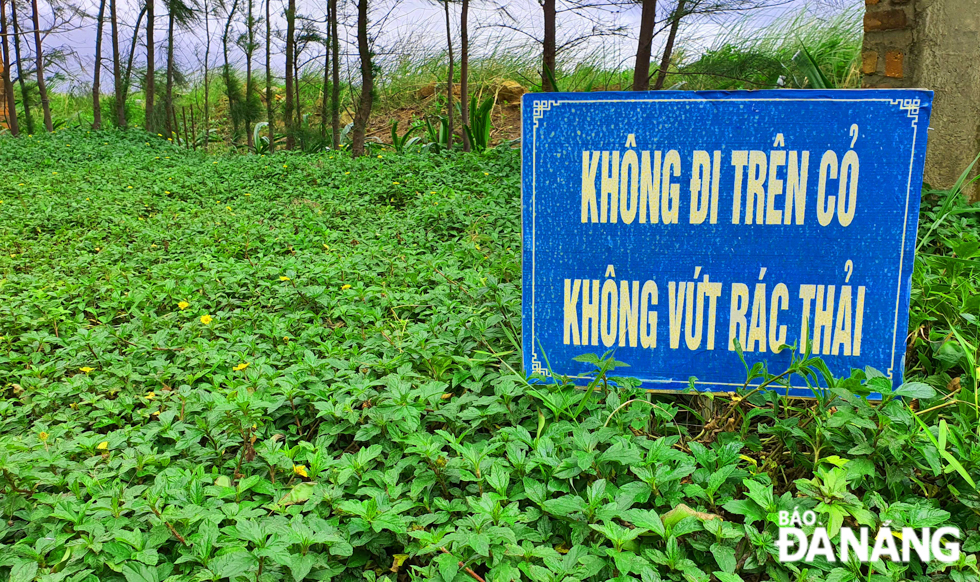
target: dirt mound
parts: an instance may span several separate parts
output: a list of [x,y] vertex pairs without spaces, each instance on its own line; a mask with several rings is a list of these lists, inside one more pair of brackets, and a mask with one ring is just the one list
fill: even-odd
[[495,84],[494,90],[497,96],[498,102],[505,102],[512,105],[518,105],[523,94],[527,92],[525,88],[517,82],[510,80],[504,80]]

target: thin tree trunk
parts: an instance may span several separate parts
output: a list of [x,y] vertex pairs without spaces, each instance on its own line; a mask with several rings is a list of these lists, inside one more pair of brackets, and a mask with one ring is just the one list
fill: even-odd
[[374,84],[371,52],[368,36],[368,0],[358,0],[357,33],[357,41],[360,60],[361,82],[361,92],[358,107],[354,118],[352,152],[353,157],[359,157],[365,153],[365,134],[373,103]]
[[155,24],[154,19],[154,0],[146,0],[147,12],[146,34],[147,52],[146,50],[147,65],[145,94],[145,101],[146,105],[145,118],[145,124],[146,130],[150,132],[154,131],[154,104],[155,84],[154,71],[155,67],[154,48],[154,40],[153,29]]
[[453,141],[453,127],[454,115],[453,106],[454,102],[453,87],[454,63],[454,56],[452,43],[450,14],[449,9],[449,0],[442,0],[444,5],[449,63],[447,82],[447,149],[452,149]]
[[468,84],[469,56],[468,58],[468,20],[469,0],[462,0],[461,7],[461,46],[460,63],[461,81],[460,86],[461,98],[461,122],[463,126],[463,147],[466,152],[471,151],[471,145],[467,128],[470,128],[469,107]]
[[542,4],[544,20],[543,58],[541,75],[542,77],[542,87],[544,92],[552,92],[556,90],[553,81],[556,77],[555,67],[556,59],[556,0],[542,0]]
[[17,16],[16,2],[11,1],[11,13],[13,33],[15,56],[17,64],[18,80],[21,92],[23,105],[25,113],[25,118],[28,135],[35,134],[35,129],[33,117],[30,110],[29,99],[29,93],[27,87],[21,59],[19,26]]
[[126,93],[124,81],[121,75],[121,67],[119,47],[118,22],[116,0],[110,0],[110,21],[112,44],[113,79],[114,83],[116,125],[121,128],[125,128],[127,124],[125,105],[127,95]]
[[274,152],[274,115],[272,89],[271,48],[271,15],[270,4],[271,0],[265,0],[265,11],[266,27],[265,50],[266,84],[266,104],[268,139],[268,150],[270,154]]
[[652,43],[656,18],[656,0],[642,0],[642,7],[638,42],[634,70],[633,91],[644,91],[649,89],[650,81],[650,66]]
[[101,0],[98,13],[95,52],[95,63],[93,77],[93,130],[101,130],[101,121],[100,86],[102,62],[102,46],[104,23],[104,16],[106,0]]
[[331,28],[332,46],[332,84],[331,107],[332,140],[333,148],[338,150],[340,143],[340,80],[339,65],[338,4],[338,0],[329,0],[330,11],[332,20],[330,24]]
[[179,139],[179,128],[175,121],[171,129],[170,116],[175,116],[173,104],[174,62],[174,17],[172,5],[168,12],[168,31],[167,54],[166,86],[165,93],[165,109],[168,117],[166,122],[167,132],[167,137],[171,139],[175,135]]
[[211,40],[209,21],[210,21],[210,12],[208,8],[207,0],[204,0],[204,19],[206,34],[206,46],[204,62],[204,96],[203,119],[205,135],[204,136],[204,147],[206,152],[208,146],[210,134],[210,99],[209,101],[210,93],[209,60],[210,56]]
[[329,60],[330,53],[329,22],[329,17],[328,15],[327,36],[325,46],[324,69],[321,106],[320,110],[321,118],[320,127],[321,139],[325,141],[327,134],[329,102],[328,98],[330,73]]
[[130,47],[127,59],[127,63],[124,78],[124,96],[128,98],[129,90],[131,83],[132,72],[136,51],[136,47],[139,35],[140,25],[147,12],[147,6],[145,3],[139,13],[135,24],[132,38],[130,43]]
[[246,81],[244,117],[247,147],[251,151],[254,147],[252,131],[252,101],[251,101],[253,89],[252,84],[252,62],[254,54],[254,18],[253,14],[254,6],[254,0],[248,0],[247,27],[246,74]]
[[185,149],[190,149],[190,142],[189,138],[187,121],[186,110],[185,106],[182,106],[182,120],[184,132]]
[[32,0],[32,20],[34,28],[34,34],[36,57],[36,68],[38,83],[38,87],[45,127],[48,132],[53,132],[53,127],[50,110],[50,103],[44,77],[44,68],[38,5],[37,0]]
[[7,35],[7,21],[5,5],[6,0],[0,0],[0,42],[0,51],[2,51],[2,74],[3,92],[7,102],[6,106],[7,112],[7,123],[12,135],[17,136],[19,133],[19,129],[16,108],[16,102],[13,87],[10,76],[10,62],[9,45]]
[[234,141],[234,136],[238,130],[238,116],[235,109],[235,97],[232,85],[230,64],[229,59],[228,43],[231,23],[238,6],[238,0],[234,0],[226,21],[222,38],[224,63],[223,72],[228,100],[228,112],[231,119],[233,128],[232,141]]
[[671,56],[679,26],[679,23],[684,14],[683,11],[686,0],[679,0],[672,16],[672,20],[667,40],[664,49],[657,78],[654,89],[659,90],[663,89],[668,71]]
[[178,145],[180,138],[180,129],[175,110],[176,109],[172,108],[168,110],[165,110],[165,114],[171,117],[172,119],[168,121],[168,126],[172,121],[173,134],[172,140],[174,145]]
[[289,0],[286,15],[287,24],[285,54],[286,67],[285,76],[285,91],[284,120],[286,135],[285,150],[292,150],[294,146],[293,117],[294,113],[293,106],[293,85],[294,81],[293,72],[295,21],[295,14],[296,4],[295,0]]
[[294,46],[293,58],[295,99],[294,103],[296,114],[295,126],[298,130],[302,128],[302,114],[301,91],[300,82],[299,55],[300,51],[298,46]]

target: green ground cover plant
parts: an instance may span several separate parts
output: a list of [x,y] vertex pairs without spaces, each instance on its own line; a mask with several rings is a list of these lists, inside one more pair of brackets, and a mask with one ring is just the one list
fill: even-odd
[[[816,401],[786,399],[773,392],[744,389],[733,395],[656,397],[638,390],[621,363],[604,354],[583,355],[597,367],[590,389],[527,383],[520,373],[520,250],[519,151],[493,147],[480,154],[387,152],[353,160],[337,153],[209,156],[140,133],[69,130],[0,144],[0,455],[0,581],[97,582],[356,580],[535,580],[817,581],[978,580],[980,432],[976,402],[977,213],[954,193],[926,193],[910,330],[909,382],[896,391],[875,370],[856,370],[847,378],[824,377],[831,388]],[[778,563],[775,543],[779,511],[814,509],[827,526],[960,527],[963,555],[957,563]],[[787,370],[747,369],[747,382],[780,385]],[[819,359],[794,361],[791,373],[825,377]],[[886,395],[875,407],[859,397],[872,390]]]

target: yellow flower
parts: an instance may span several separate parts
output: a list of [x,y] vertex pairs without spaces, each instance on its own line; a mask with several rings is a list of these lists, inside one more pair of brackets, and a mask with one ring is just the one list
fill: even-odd
[[[186,309],[190,304],[186,301],[182,301],[178,303],[178,306],[181,311],[182,310]],[[157,245],[152,245],[155,246]]]
[[479,244],[475,245],[476,250],[481,250],[479,245],[477,245]]
[[283,168],[287,168],[289,166],[285,164],[284,163]]
[[80,370],[81,371],[87,374],[94,370],[95,369],[87,366],[84,367],[81,367]]
[[212,322],[213,318],[209,315],[203,315],[205,316],[201,316],[200,320],[202,324],[208,325]]
[[381,155],[378,155],[377,158],[380,159],[384,156]]
[[298,475],[302,477],[308,477],[307,469],[305,465],[294,465],[293,470],[294,474]]
[[160,137],[163,137],[162,134],[158,133],[157,135]]
[[169,194],[171,193],[170,191],[166,191],[165,189],[165,194]]
[[101,248],[99,247],[95,247],[95,251],[100,252],[101,250]]
[[348,172],[345,172],[345,175],[349,175],[350,174],[349,170]]
[[102,441],[104,442],[99,443],[96,448],[98,450],[107,450],[108,448],[108,442],[106,441]]
[[488,172],[484,172],[485,177],[486,176],[489,176],[489,173]]
[[128,189],[132,189],[134,187],[130,186],[127,186]]
[[341,287],[342,290],[346,290],[351,288],[351,286],[350,284],[346,284]]
[[151,400],[155,398],[155,392],[151,392],[153,391],[149,392],[144,396],[147,400]]
[[290,279],[289,277],[285,276],[280,276],[280,281],[289,281]]
[[291,339],[287,336],[284,336],[283,339],[283,340],[287,342]]
[[226,206],[226,209],[230,211],[233,209],[229,206]]
[[250,364],[250,363],[245,362],[247,363],[241,363],[233,367],[234,372],[235,371],[241,371],[247,368]]
[[49,436],[47,432],[42,431],[42,432],[39,433],[39,436],[40,440],[45,441],[47,440]]
[[250,194],[248,193],[243,194],[246,196],[250,196]]
[[55,171],[53,171],[52,174],[57,174],[57,172]]
[[400,185],[400,182],[395,181],[391,183],[394,185]]

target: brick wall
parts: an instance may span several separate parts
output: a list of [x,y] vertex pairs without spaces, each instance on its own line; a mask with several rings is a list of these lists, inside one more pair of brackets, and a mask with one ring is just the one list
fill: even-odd
[[866,11],[863,24],[865,33],[862,57],[863,87],[889,88],[912,87],[908,59],[914,42],[913,29],[915,21],[915,3],[911,0],[866,0]]

